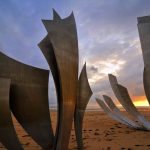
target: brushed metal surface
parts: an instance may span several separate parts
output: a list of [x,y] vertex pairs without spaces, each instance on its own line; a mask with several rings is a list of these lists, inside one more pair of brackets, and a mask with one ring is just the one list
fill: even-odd
[[6,78],[10,78],[11,80],[10,91],[10,107],[13,113],[18,121],[22,126],[37,143],[44,149],[50,149],[52,148],[53,138],[53,134],[50,117],[49,111],[48,96],[48,83],[49,71],[29,66],[21,63],[15,60],[8,57],[2,53],[0,51],[0,77]]
[[[56,142],[55,149],[58,150],[67,150],[68,148],[70,136],[74,114],[75,107],[77,99],[77,95],[78,75],[78,43],[77,36],[76,25],[73,13],[68,17],[64,19],[61,19],[58,14],[57,15],[55,10],[54,13],[54,20],[43,20],[43,24],[44,24],[48,34],[49,43],[51,43],[52,47],[50,51],[54,50],[53,51],[48,53],[54,53],[55,58],[54,58],[56,62],[56,68],[53,68],[52,71],[53,76],[57,76],[58,77],[54,77],[55,85],[56,86],[59,109],[58,115],[59,115],[58,119],[56,137]],[[51,69],[52,65],[48,58],[47,57],[47,60],[50,66]],[[55,80],[58,80],[58,84],[57,84]],[[42,46],[41,49],[43,49]]]
[[12,120],[11,113],[9,105],[9,100],[10,86],[11,80],[6,78],[0,78],[0,141],[7,149],[12,150],[23,150],[23,149],[20,143],[16,134]]
[[141,129],[141,126],[139,125],[135,122],[130,119],[121,112],[114,103],[111,98],[105,95],[103,95],[103,97],[106,103],[113,113],[117,115],[115,116],[117,116],[129,126],[133,128]]
[[86,63],[85,63],[80,74],[78,84],[78,95],[76,107],[74,118],[74,123],[76,136],[78,147],[79,150],[83,150],[83,144],[82,129],[83,121],[85,110],[92,94],[93,93],[90,87],[88,80],[86,68]]
[[144,88],[147,99],[150,105],[150,81],[149,77],[150,73],[150,16],[145,16],[143,17],[138,17],[138,28],[139,34],[141,45],[143,57],[144,63],[144,67],[143,80]]
[[121,123],[125,125],[128,125],[126,123],[119,118],[117,117],[119,116],[115,116],[117,115],[113,113],[108,107],[103,100],[102,100],[98,98],[96,98],[96,100],[99,105],[109,117],[116,121]]
[[139,121],[139,122],[146,130],[150,130],[150,123],[137,109],[134,105],[131,99],[127,90],[127,88],[126,88],[121,85],[117,84],[117,88],[118,88],[122,98],[120,101],[122,105],[123,105],[127,112],[128,112]]
[[150,67],[145,67],[147,68],[144,68],[143,78],[143,82],[144,86],[145,94],[150,105],[150,77],[149,79],[150,75]]
[[57,116],[57,123],[55,136],[54,147],[56,147],[58,135],[60,116],[60,107],[62,99],[61,90],[60,80],[58,70],[57,64],[53,48],[51,43],[50,42],[48,35],[38,44],[38,45],[46,59],[49,65],[54,81],[56,90],[57,98],[57,108],[58,106],[57,111],[58,109]]
[[137,109],[134,105],[129,95],[127,88],[123,87],[122,85],[118,84],[117,79],[115,76],[109,74],[109,79],[110,83],[115,95],[120,102],[127,112],[138,120],[139,125],[140,125],[144,126],[142,127],[148,130],[150,129],[150,123]]
[[138,28],[139,34],[141,45],[143,57],[144,63],[144,67],[150,67],[150,16],[146,16],[142,17],[138,17]]

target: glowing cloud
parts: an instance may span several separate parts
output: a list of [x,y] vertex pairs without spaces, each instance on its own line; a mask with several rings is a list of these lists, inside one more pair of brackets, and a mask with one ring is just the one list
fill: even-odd
[[[126,62],[127,61],[118,58],[118,55],[114,55],[110,57],[105,60],[96,61],[88,66],[89,70],[89,82],[92,84],[96,83],[98,81],[103,79],[107,77],[109,73],[111,73],[117,75],[118,75],[118,73],[123,67],[123,66]],[[93,71],[94,66],[96,68],[98,69],[95,71]]]

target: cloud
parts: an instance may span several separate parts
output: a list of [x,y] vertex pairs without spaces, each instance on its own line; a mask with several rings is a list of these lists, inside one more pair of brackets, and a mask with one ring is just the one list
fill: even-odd
[[[61,1],[57,0],[53,1],[45,0],[44,2],[40,0],[35,1],[33,0],[28,0],[23,2],[18,0],[9,0],[4,1],[0,1],[0,17],[1,21],[0,28],[0,46],[1,50],[10,56],[23,62],[38,67],[48,69],[48,65],[37,45],[43,38],[46,34],[46,30],[42,24],[41,18],[47,19],[52,18],[52,7],[56,9],[61,14],[62,18],[68,16],[73,9],[77,25],[79,43],[80,61],[80,71],[86,60],[87,63],[87,71],[91,87],[94,93],[93,98],[92,96],[90,105],[97,96],[101,97],[102,93],[115,98],[113,94],[108,80],[107,73],[112,73],[117,76],[120,83],[124,85],[129,89],[131,96],[137,96],[144,95],[144,92],[142,84],[143,68],[143,63],[141,50],[137,27],[137,16],[150,15],[150,1],[144,0],[125,0],[127,1],[113,0],[109,1],[103,0],[75,0],[77,1],[69,0],[63,0]],[[50,76],[50,105],[56,105],[56,98],[55,89],[51,75]]]
[[94,62],[90,63],[89,61],[88,68],[89,80],[91,84],[95,84],[95,82],[100,82],[98,81],[102,80],[111,73],[117,75],[118,73],[122,68],[125,63],[125,61],[118,58],[118,55],[113,55],[109,57],[108,57],[105,59],[98,60]]
[[[83,1],[78,4],[76,8],[78,10],[77,14],[79,18],[77,18],[79,30],[79,45],[81,42],[81,55],[84,57],[80,57],[88,62],[88,68],[89,80],[91,84],[92,88],[94,92],[93,100],[95,96],[101,97],[102,94],[106,94],[111,96],[116,99],[110,87],[107,76],[107,73],[112,73],[118,77],[119,82],[127,87],[128,87],[131,96],[137,95],[144,95],[142,80],[143,72],[143,64],[142,55],[138,33],[137,26],[137,22],[136,18],[139,16],[142,16],[150,14],[149,6],[150,2],[146,1],[132,1],[128,0],[123,2],[123,3],[118,0],[114,0],[110,2],[103,1],[93,1],[87,2]],[[91,66],[98,68],[96,73],[90,70]],[[117,55],[116,59],[112,58]]]
[[98,68],[94,66],[92,66],[89,68],[92,73],[98,73]]

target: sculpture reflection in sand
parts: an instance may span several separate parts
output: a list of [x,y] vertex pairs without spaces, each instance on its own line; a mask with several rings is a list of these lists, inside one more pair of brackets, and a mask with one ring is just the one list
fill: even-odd
[[88,102],[92,94],[88,81],[86,70],[86,63],[84,66],[78,80],[78,66],[79,62],[78,51],[78,41],[77,34],[76,25],[73,13],[68,17],[62,20],[55,10],[53,10],[53,20],[42,20],[45,27],[47,31],[46,37],[38,44],[46,59],[52,73],[54,80],[56,89],[58,106],[58,113],[57,122],[56,133],[53,133],[49,111],[48,96],[48,86],[49,70],[46,70],[37,68],[23,64],[22,63],[12,59],[1,53],[0,54],[0,116],[4,116],[0,118],[0,140],[6,148],[14,150],[23,149],[19,141],[15,131],[11,116],[11,110],[14,115],[20,124],[25,130],[43,149],[60,150],[67,150],[68,148],[73,118],[75,119],[74,123],[78,146],[79,149],[83,149],[82,134],[82,127],[84,112],[86,108]]
[[[98,98],[97,101],[103,110],[110,116],[114,119],[133,128],[144,130],[150,130],[150,121],[145,118],[138,110],[134,105],[129,95],[127,88],[126,88],[119,84],[118,83],[117,79],[114,75],[110,74],[109,75],[109,80],[113,91],[115,95],[124,108],[137,122],[135,122],[131,120],[121,113],[120,111],[115,105],[111,99],[107,96],[103,96],[104,98],[104,102]],[[145,93],[149,103],[150,103],[150,77],[149,79],[150,73],[150,16],[145,16],[143,17],[139,17],[138,20],[138,27],[141,44],[144,62],[143,85],[144,84]]]

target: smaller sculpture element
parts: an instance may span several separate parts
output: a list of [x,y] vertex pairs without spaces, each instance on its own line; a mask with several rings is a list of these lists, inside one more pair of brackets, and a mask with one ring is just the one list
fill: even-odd
[[85,65],[84,65],[79,78],[78,85],[78,95],[76,107],[75,112],[74,119],[74,123],[76,136],[78,147],[79,150],[82,150],[83,148],[83,140],[82,133],[83,119],[85,111],[86,108],[91,96],[92,96],[92,91],[89,84],[86,70],[86,62]]

